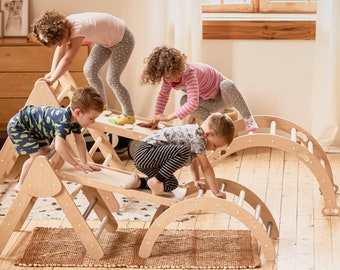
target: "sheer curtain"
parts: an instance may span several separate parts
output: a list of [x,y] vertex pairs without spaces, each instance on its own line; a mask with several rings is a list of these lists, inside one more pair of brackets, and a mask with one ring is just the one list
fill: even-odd
[[[115,14],[125,19],[127,23],[134,33],[136,42],[136,45],[126,70],[123,74],[123,80],[130,91],[136,115],[149,118],[153,116],[154,106],[156,98],[160,88],[160,85],[155,86],[147,85],[140,86],[139,82],[140,76],[145,66],[143,61],[152,51],[155,47],[165,45],[172,46],[180,50],[188,56],[189,61],[200,61],[202,36],[201,32],[201,8],[200,1],[196,0],[145,0],[141,1],[131,0],[114,0],[115,5]],[[173,91],[166,108],[166,113],[173,112],[179,105],[179,100],[182,95],[179,91]],[[182,121],[175,121],[174,124],[178,124]]]
[[340,137],[338,132],[340,120],[339,110],[340,100],[340,0],[318,0],[317,24],[315,66],[314,87],[312,90],[312,106],[311,110],[312,130],[312,134],[320,143],[326,151],[340,151]]
[[[201,42],[202,38],[201,7],[200,1],[194,0],[168,0],[168,28],[174,30],[170,32],[170,37],[169,35],[168,45],[172,46],[186,54],[188,58],[188,61],[195,62],[200,62],[201,58]],[[175,99],[174,106],[174,110],[180,106],[180,100],[183,94],[179,91],[175,91],[174,98]],[[185,122],[179,120],[175,120],[173,124],[180,124]]]

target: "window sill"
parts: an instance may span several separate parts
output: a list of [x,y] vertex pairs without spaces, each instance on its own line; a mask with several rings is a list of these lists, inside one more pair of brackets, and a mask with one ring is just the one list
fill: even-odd
[[253,15],[247,14],[203,14],[202,23],[203,39],[233,39],[272,40],[315,40],[316,32],[316,26],[315,15],[304,15],[298,16],[295,14],[254,14]]

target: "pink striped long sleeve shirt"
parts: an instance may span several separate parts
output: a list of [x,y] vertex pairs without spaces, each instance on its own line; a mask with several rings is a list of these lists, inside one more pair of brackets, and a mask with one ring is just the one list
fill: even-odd
[[186,93],[187,97],[187,102],[175,111],[176,116],[180,119],[182,119],[197,109],[199,102],[199,98],[202,98],[203,100],[207,100],[215,97],[220,90],[220,84],[225,78],[222,74],[212,67],[206,64],[200,63],[187,63],[186,69],[184,74],[180,82],[176,83],[169,83],[164,80],[160,91],[156,101],[155,111],[155,115],[164,113],[165,108],[168,101],[170,93],[172,89],[182,91]]

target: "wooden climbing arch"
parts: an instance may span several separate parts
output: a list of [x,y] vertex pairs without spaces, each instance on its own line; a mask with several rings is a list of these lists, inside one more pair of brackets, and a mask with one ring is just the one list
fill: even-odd
[[245,133],[244,130],[245,129],[243,120],[238,120],[235,122],[236,136],[230,146],[218,149],[209,155],[209,158],[213,166],[214,166],[229,155],[241,150],[252,147],[269,147],[276,148],[294,155],[308,167],[314,175],[319,184],[320,190],[324,198],[324,206],[321,212],[325,215],[340,215],[340,209],[337,205],[336,198],[336,193],[338,190],[338,186],[334,184],[332,169],[326,154],[319,143],[307,131],[295,124],[285,119],[273,116],[262,115],[254,116],[260,128],[256,133]]

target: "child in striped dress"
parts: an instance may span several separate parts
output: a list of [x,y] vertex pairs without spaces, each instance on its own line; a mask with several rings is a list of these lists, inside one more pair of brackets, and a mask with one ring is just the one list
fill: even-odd
[[[217,112],[222,112],[227,108],[234,107],[240,114],[244,120],[248,132],[257,130],[258,126],[251,113],[242,95],[233,82],[225,77],[219,72],[211,66],[200,63],[191,63],[187,62],[187,57],[178,50],[170,47],[163,46],[155,48],[146,60],[146,66],[142,75],[142,84],[150,84],[154,85],[163,82],[156,102],[153,119],[147,123],[140,123],[141,126],[148,127],[152,129],[156,128],[159,121],[170,121],[177,118],[182,119],[189,115],[203,121],[212,113]],[[172,89],[183,91],[185,93],[180,102],[181,107],[171,114],[163,114]]]

